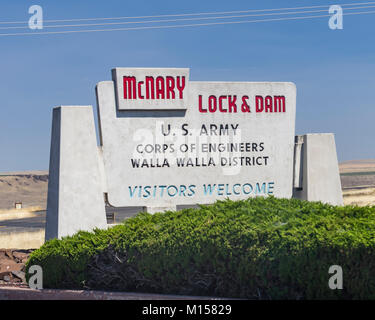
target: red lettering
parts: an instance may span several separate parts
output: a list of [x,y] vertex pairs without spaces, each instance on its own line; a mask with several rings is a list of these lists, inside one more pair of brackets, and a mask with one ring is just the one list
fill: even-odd
[[[177,76],[177,80],[176,82],[177,88],[179,91],[179,98],[182,99],[183,99],[183,91],[185,87],[185,76],[179,77],[181,76]],[[180,84],[180,80],[181,78],[181,82]]]
[[175,91],[174,93],[175,84],[174,77],[168,76],[166,78],[166,98],[169,99],[175,99]]
[[263,112],[264,107],[263,104],[263,97],[261,96],[256,96],[255,98],[256,112]]
[[272,97],[270,96],[266,96],[265,99],[265,112],[272,112]]
[[232,101],[232,96],[230,95],[229,94],[228,100],[229,108],[229,112],[233,112],[235,113],[237,112],[237,108],[236,103],[237,96],[235,95],[234,94],[233,99]]
[[242,98],[242,103],[241,108],[242,112],[250,112],[250,107],[247,102],[247,98],[248,99],[250,98],[246,95],[245,94]]
[[227,99],[227,97],[225,96],[220,96],[219,99],[219,108],[220,112],[225,112],[223,113],[227,112],[227,110],[223,108],[223,105],[222,100]]
[[142,92],[141,87],[142,86],[144,82],[143,81],[139,81],[138,84],[138,95],[139,99],[144,99],[144,96],[142,96]]
[[154,86],[154,78],[151,76],[146,76],[145,80],[146,82],[146,99],[150,99],[150,91],[151,93],[151,99],[155,99]]
[[208,103],[208,107],[209,111],[213,113],[214,112],[216,112],[217,108],[217,101],[216,96],[212,95],[209,98]]
[[132,77],[124,76],[123,79],[123,89],[124,99],[136,99],[136,79],[133,75]]
[[286,112],[285,103],[285,96],[274,96],[274,112]]
[[207,109],[203,109],[202,100],[202,95],[199,95],[198,99],[199,101],[199,112],[203,113],[207,113]]
[[156,79],[156,99],[165,99],[165,93],[164,82],[164,78],[160,76],[159,75]]

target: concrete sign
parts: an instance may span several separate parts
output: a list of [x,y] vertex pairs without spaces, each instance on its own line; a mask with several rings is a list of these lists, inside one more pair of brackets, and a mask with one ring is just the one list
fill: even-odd
[[307,134],[295,137],[296,89],[294,83],[252,82],[189,82],[189,69],[117,68],[113,70],[113,81],[99,82],[96,88],[99,121],[100,145],[97,145],[92,106],[58,106],[53,110],[46,226],[46,239],[59,238],[73,234],[79,230],[90,230],[107,227],[105,204],[120,207],[142,206],[151,213],[168,209],[176,209],[177,205],[209,204],[219,199],[229,198],[235,200],[251,197],[272,195],[282,198],[298,198],[311,201],[321,201],[335,205],[343,205],[334,134]]
[[119,68],[113,71],[115,81],[100,82],[97,87],[97,95],[102,149],[108,201],[112,206],[134,206],[161,207],[188,204],[205,204],[229,197],[234,200],[260,195],[272,195],[291,198],[293,190],[293,168],[295,129],[296,89],[294,83],[220,82],[188,82],[188,69],[141,69]]

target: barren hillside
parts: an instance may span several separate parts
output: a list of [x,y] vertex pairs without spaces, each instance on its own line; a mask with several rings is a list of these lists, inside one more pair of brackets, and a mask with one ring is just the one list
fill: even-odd
[[48,176],[47,172],[43,171],[37,171],[33,172],[1,173],[0,175],[0,209],[8,209],[13,208],[16,201],[22,202],[23,207],[27,207],[36,206],[44,208],[46,207]]
[[339,164],[340,172],[340,173],[359,172],[375,172],[375,159],[367,159],[365,160],[356,160],[346,161]]

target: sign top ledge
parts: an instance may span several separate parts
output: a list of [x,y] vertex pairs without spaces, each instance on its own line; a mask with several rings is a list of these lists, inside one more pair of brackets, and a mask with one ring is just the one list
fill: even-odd
[[170,69],[179,70],[190,70],[190,68],[171,67],[170,67],[115,67],[111,69],[112,71],[120,69],[123,70],[137,70],[135,69],[142,70],[172,70]]
[[[116,67],[111,69],[112,73],[128,71],[138,71],[142,70],[147,71],[154,71],[152,72],[161,71],[172,71],[190,72],[190,68],[168,67]],[[296,88],[296,84],[294,82],[288,81],[226,81],[218,80],[220,81],[200,80],[189,80],[189,82],[200,83],[216,83],[221,84],[219,83],[231,84],[231,83],[235,84],[239,83],[258,84],[279,84],[290,85]]]
[[213,81],[201,80],[195,81],[193,80],[189,82],[191,82],[205,84],[205,83],[218,84],[239,84],[243,83],[250,84],[265,84],[263,85],[272,84],[291,85],[291,86],[296,87],[296,85],[294,82],[286,81],[285,82],[279,81],[235,81]]

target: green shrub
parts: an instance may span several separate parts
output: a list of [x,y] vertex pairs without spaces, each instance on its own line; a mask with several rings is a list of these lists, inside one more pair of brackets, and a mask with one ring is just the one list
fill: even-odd
[[[33,252],[27,266],[42,265],[44,287],[55,288],[81,288],[197,295],[205,295],[262,299],[375,299],[375,207],[337,207],[320,203],[296,200],[257,197],[242,201],[219,201],[212,205],[178,211],[153,214],[141,213],[121,224],[105,230],[96,230],[92,232],[79,232],[73,236],[46,242],[40,249]],[[343,290],[331,290],[328,286],[329,275],[328,270],[331,265],[340,265],[343,270]]]

